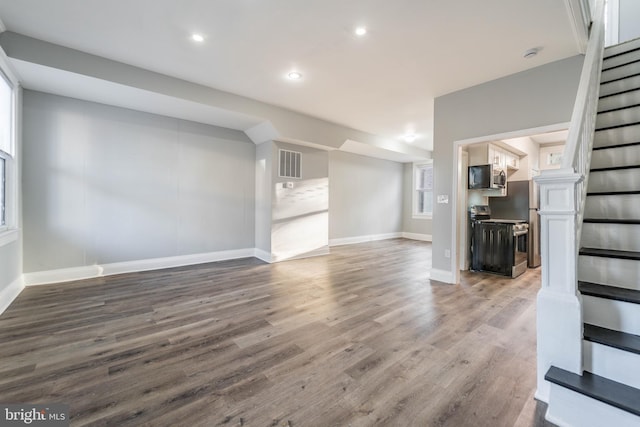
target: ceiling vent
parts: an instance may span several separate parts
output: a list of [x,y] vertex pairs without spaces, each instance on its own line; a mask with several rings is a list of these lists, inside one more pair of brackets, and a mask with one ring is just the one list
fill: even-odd
[[301,178],[301,153],[293,151],[279,149],[279,176],[285,178]]

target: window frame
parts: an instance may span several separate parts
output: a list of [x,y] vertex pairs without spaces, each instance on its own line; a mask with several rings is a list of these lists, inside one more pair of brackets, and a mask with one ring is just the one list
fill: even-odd
[[18,144],[17,140],[18,130],[18,123],[19,109],[18,111],[20,85],[18,81],[11,69],[5,53],[0,48],[0,79],[2,79],[8,84],[11,89],[10,110],[10,140],[8,148],[10,152],[0,150],[0,156],[5,160],[4,177],[4,186],[5,224],[0,224],[0,247],[17,240],[19,235],[19,216],[18,212],[19,200],[18,176],[19,176]]
[[[434,198],[433,183],[433,160],[424,161],[413,163],[412,184],[412,219],[432,219],[433,213]],[[418,174],[419,170],[425,168],[423,167],[428,167],[432,169],[432,187],[431,191],[426,190],[422,190],[418,188]],[[432,208],[431,212],[426,213],[422,213],[418,211],[418,207],[419,195],[420,192],[427,192],[431,193],[432,201]]]

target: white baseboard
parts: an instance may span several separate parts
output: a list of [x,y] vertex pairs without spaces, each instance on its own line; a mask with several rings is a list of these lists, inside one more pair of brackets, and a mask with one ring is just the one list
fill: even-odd
[[271,255],[271,263],[299,259],[314,257],[318,256],[322,256],[330,254],[330,246],[325,246],[320,248],[304,253],[298,255],[287,257],[277,256]]
[[19,277],[10,284],[7,287],[0,291],[0,314],[2,314],[9,306],[21,292],[25,287],[23,278]]
[[396,233],[392,233],[369,235],[359,236],[343,238],[331,239],[329,241],[329,246],[337,246],[346,245],[376,241],[390,239],[399,238],[403,237],[403,233],[397,232]]
[[435,280],[441,282],[452,284],[455,284],[455,278],[452,272],[443,270],[435,269],[432,268],[430,274],[430,278],[431,280]]
[[271,253],[268,252],[261,249],[255,248],[254,251],[254,257],[255,257],[263,261],[268,263],[272,263],[272,257]]
[[426,234],[413,233],[403,232],[401,237],[408,239],[421,241],[432,242],[432,235]]
[[96,265],[87,266],[50,270],[38,272],[26,273],[24,275],[24,281],[26,286],[30,286],[48,284],[70,281],[80,280],[102,276],[102,266]]
[[24,274],[24,281],[26,286],[40,285],[92,278],[117,274],[168,268],[227,260],[234,259],[253,257],[256,251],[252,248],[189,255],[169,257],[114,263],[53,270],[38,272]]

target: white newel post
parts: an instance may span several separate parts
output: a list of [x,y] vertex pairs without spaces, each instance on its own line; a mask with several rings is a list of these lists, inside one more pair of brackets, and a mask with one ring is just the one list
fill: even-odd
[[577,202],[577,194],[583,177],[570,169],[546,170],[534,180],[539,184],[541,227],[542,285],[537,297],[537,385],[536,398],[545,402],[549,401],[550,384],[544,380],[544,376],[551,365],[582,375],[582,344],[583,330],[581,300],[577,287],[577,263],[578,239],[576,231],[578,209]]

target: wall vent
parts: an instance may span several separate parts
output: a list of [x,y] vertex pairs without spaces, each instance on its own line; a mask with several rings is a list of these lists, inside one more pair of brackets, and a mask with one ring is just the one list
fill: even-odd
[[288,178],[301,178],[301,153],[287,150],[279,149],[279,177]]

